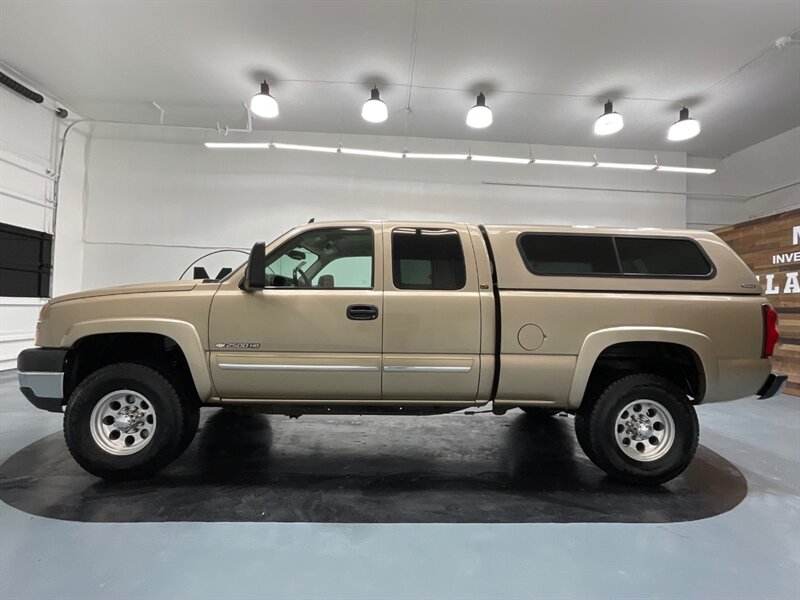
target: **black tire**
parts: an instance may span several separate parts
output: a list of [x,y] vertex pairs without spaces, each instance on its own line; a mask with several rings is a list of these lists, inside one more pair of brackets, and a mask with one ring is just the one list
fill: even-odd
[[[619,481],[633,484],[656,485],[669,481],[683,472],[693,459],[697,448],[699,436],[699,424],[694,408],[683,391],[670,381],[662,377],[648,374],[638,374],[624,377],[609,385],[593,404],[587,407],[576,423],[576,432],[579,436],[579,442],[590,459],[611,477]],[[633,458],[620,446],[627,440],[617,441],[617,418],[629,404],[634,403],[633,412],[639,405],[637,401],[658,403],[668,414],[671,419],[674,432],[673,441],[664,454],[646,461]],[[653,451],[648,441],[637,442],[633,439],[629,453],[638,454],[637,448],[647,451]],[[652,424],[657,428],[660,417],[653,417]],[[661,442],[654,440],[655,447]]]
[[[87,471],[99,477],[111,480],[139,479],[150,476],[174,460],[180,454],[180,446],[185,440],[184,429],[186,421],[184,410],[185,401],[172,383],[154,369],[134,363],[118,363],[101,368],[84,379],[73,392],[67,404],[64,420],[64,433],[67,446],[74,459]],[[91,431],[92,414],[95,407],[109,394],[120,390],[128,390],[139,394],[149,402],[156,417],[156,425],[150,438],[141,449],[131,454],[119,455],[111,453],[96,442]]]
[[176,458],[183,454],[185,450],[189,447],[195,436],[198,430],[200,418],[200,410],[196,403],[187,402],[184,406],[184,421],[181,438],[178,447]]
[[582,405],[580,409],[575,413],[574,425],[576,436],[579,445],[586,456],[594,463],[596,463],[595,454],[590,445],[589,424],[588,414],[590,414],[591,405],[587,406]]
[[529,417],[537,419],[544,418],[548,418],[556,415],[562,410],[558,409],[534,406],[524,406],[520,407]]
[[184,418],[183,423],[183,427],[176,457],[182,455],[192,442],[198,430],[200,418],[200,404],[192,381],[188,381],[179,386],[177,386],[182,397],[183,412]]

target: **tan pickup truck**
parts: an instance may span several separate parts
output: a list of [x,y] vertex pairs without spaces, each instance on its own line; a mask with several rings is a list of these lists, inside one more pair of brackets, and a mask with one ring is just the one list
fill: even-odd
[[575,416],[576,437],[587,456],[612,477],[631,483],[660,483],[675,477],[691,462],[699,439],[695,405],[749,396],[770,397],[781,391],[786,376],[772,374],[769,360],[778,338],[776,313],[765,300],[754,274],[724,242],[708,232],[527,226],[476,226],[458,223],[334,222],[305,224],[268,244],[256,243],[247,262],[220,281],[190,281],[100,289],[54,298],[41,311],[34,347],[18,356],[19,386],[35,407],[62,412],[67,445],[75,458],[89,472],[110,479],[145,477],[181,455],[197,431],[200,406],[236,407],[295,416],[313,413],[436,414],[488,406],[498,415],[519,407],[537,419],[562,410]]

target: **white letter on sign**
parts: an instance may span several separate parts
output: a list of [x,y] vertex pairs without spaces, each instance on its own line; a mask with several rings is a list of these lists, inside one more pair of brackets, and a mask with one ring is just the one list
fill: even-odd
[[784,289],[784,293],[800,293],[800,282],[798,279],[798,272],[792,272],[785,275],[787,276],[786,283]]
[[774,285],[773,278],[774,280],[774,274],[768,274],[765,276],[766,280],[766,285],[765,294],[776,294],[780,293],[780,288]]

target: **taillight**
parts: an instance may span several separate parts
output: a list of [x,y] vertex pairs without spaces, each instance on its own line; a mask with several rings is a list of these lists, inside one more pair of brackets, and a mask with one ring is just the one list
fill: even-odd
[[766,358],[772,356],[780,336],[778,328],[778,315],[775,309],[769,304],[762,304],[763,326],[763,341],[762,358]]

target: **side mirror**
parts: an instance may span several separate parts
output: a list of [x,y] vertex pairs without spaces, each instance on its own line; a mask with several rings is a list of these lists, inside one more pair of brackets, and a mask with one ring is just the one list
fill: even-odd
[[265,248],[266,244],[263,242],[256,242],[253,246],[250,253],[246,275],[246,287],[249,289],[262,289],[266,286],[265,267]]

